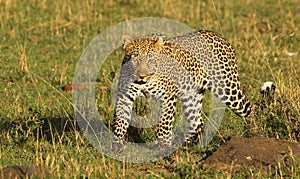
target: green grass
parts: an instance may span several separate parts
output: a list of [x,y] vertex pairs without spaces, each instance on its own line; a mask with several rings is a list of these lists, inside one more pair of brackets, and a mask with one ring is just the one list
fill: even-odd
[[[269,137],[276,137],[287,140],[300,140],[300,126],[299,122],[300,104],[300,71],[299,52],[300,4],[298,0],[282,1],[273,0],[261,1],[248,0],[242,1],[226,1],[218,0],[175,2],[158,0],[153,2],[137,0],[131,1],[70,1],[0,1],[0,112],[0,167],[11,165],[37,165],[47,168],[54,177],[83,177],[98,178],[103,177],[112,178],[133,176],[137,178],[192,177],[202,176],[208,178],[214,177],[218,178],[251,176],[248,169],[242,170],[236,173],[228,174],[205,167],[198,163],[209,152],[215,150],[218,145],[222,143],[222,139],[234,135],[243,135],[243,129],[242,120],[231,112],[227,111],[218,135],[211,145],[204,149],[193,148],[193,150],[187,151],[180,149],[172,165],[167,161],[161,160],[151,163],[139,164],[123,163],[104,156],[91,146],[81,133],[76,128],[71,93],[62,91],[60,87],[72,82],[76,64],[81,54],[90,41],[107,28],[129,19],[144,17],[161,17],[168,18],[182,22],[196,29],[208,29],[221,33],[232,43],[236,50],[238,59],[239,72],[243,89],[249,98],[254,101],[260,100],[259,89],[264,81],[274,81],[277,85],[278,89],[275,96],[275,103],[256,120],[259,127],[258,135]],[[123,56],[123,50],[118,50],[105,62],[104,67],[99,73],[98,82],[96,87],[99,112],[109,127],[113,119],[113,109],[110,100],[110,89],[114,74],[119,70]],[[298,168],[291,173],[287,169],[282,169],[285,175],[292,176],[300,172]],[[287,52],[293,52],[295,56],[289,57]],[[261,176],[258,170],[254,176]]]

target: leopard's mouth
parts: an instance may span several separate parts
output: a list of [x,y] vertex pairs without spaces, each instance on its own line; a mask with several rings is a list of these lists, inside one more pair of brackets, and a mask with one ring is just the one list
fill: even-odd
[[143,75],[138,76],[134,82],[134,83],[139,84],[145,84],[149,81],[153,74],[148,74],[150,75],[145,75],[141,76]]

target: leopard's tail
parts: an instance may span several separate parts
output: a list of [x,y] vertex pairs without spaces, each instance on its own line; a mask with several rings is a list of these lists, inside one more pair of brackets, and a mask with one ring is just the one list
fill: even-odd
[[248,124],[248,125],[252,126],[250,128],[254,129],[258,127],[257,126],[255,122],[255,120],[262,112],[265,109],[274,101],[274,96],[276,88],[276,86],[274,82],[268,81],[264,83],[260,90],[260,92],[262,96],[260,100],[258,101],[253,105],[252,106],[251,113],[247,118],[246,120]]

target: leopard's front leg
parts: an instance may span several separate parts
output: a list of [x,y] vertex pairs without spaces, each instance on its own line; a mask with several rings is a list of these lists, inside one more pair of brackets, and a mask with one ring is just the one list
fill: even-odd
[[160,146],[171,146],[172,142],[172,134],[174,118],[175,113],[176,109],[176,98],[178,94],[178,90],[175,84],[174,83],[163,76],[153,76],[145,86],[145,90],[151,97],[160,102],[160,113],[159,122],[157,128],[157,144]]
[[114,134],[113,145],[120,144],[121,146],[123,145],[123,141],[128,129],[130,120],[131,120],[132,109],[134,100],[140,95],[140,86],[137,84],[133,83],[131,84],[130,84],[129,88],[125,90],[124,89],[120,89],[118,93],[115,109],[114,116],[115,121],[114,126]]
[[163,100],[161,105],[160,118],[157,130],[157,137],[158,145],[162,145],[171,146],[172,142],[172,134],[174,118],[175,113],[176,109],[176,99],[174,94],[168,94],[170,95],[165,95],[161,98],[163,98]]

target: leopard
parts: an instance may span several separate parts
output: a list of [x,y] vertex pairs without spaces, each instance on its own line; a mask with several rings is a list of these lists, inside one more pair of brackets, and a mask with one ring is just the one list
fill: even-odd
[[[125,54],[122,63],[118,85],[118,90],[114,113],[114,143],[122,143],[123,142],[131,120],[134,101],[140,96],[153,99],[160,102],[160,107],[159,120],[157,126],[157,143],[169,146],[172,144],[172,130],[174,127],[174,117],[176,109],[176,103],[178,98],[182,103],[182,111],[188,123],[188,129],[184,137],[184,141],[188,142],[200,136],[204,125],[204,121],[202,115],[202,106],[204,93],[207,89],[224,104],[235,113],[243,118],[245,125],[249,125],[253,120],[255,112],[255,107],[242,91],[238,73],[238,67],[236,63],[235,49],[221,34],[207,30],[197,30],[186,34],[168,38],[164,35],[160,34],[154,34],[133,39],[126,35],[123,40],[123,47]],[[268,81],[262,89],[264,94],[271,90],[275,91],[275,84]]]

